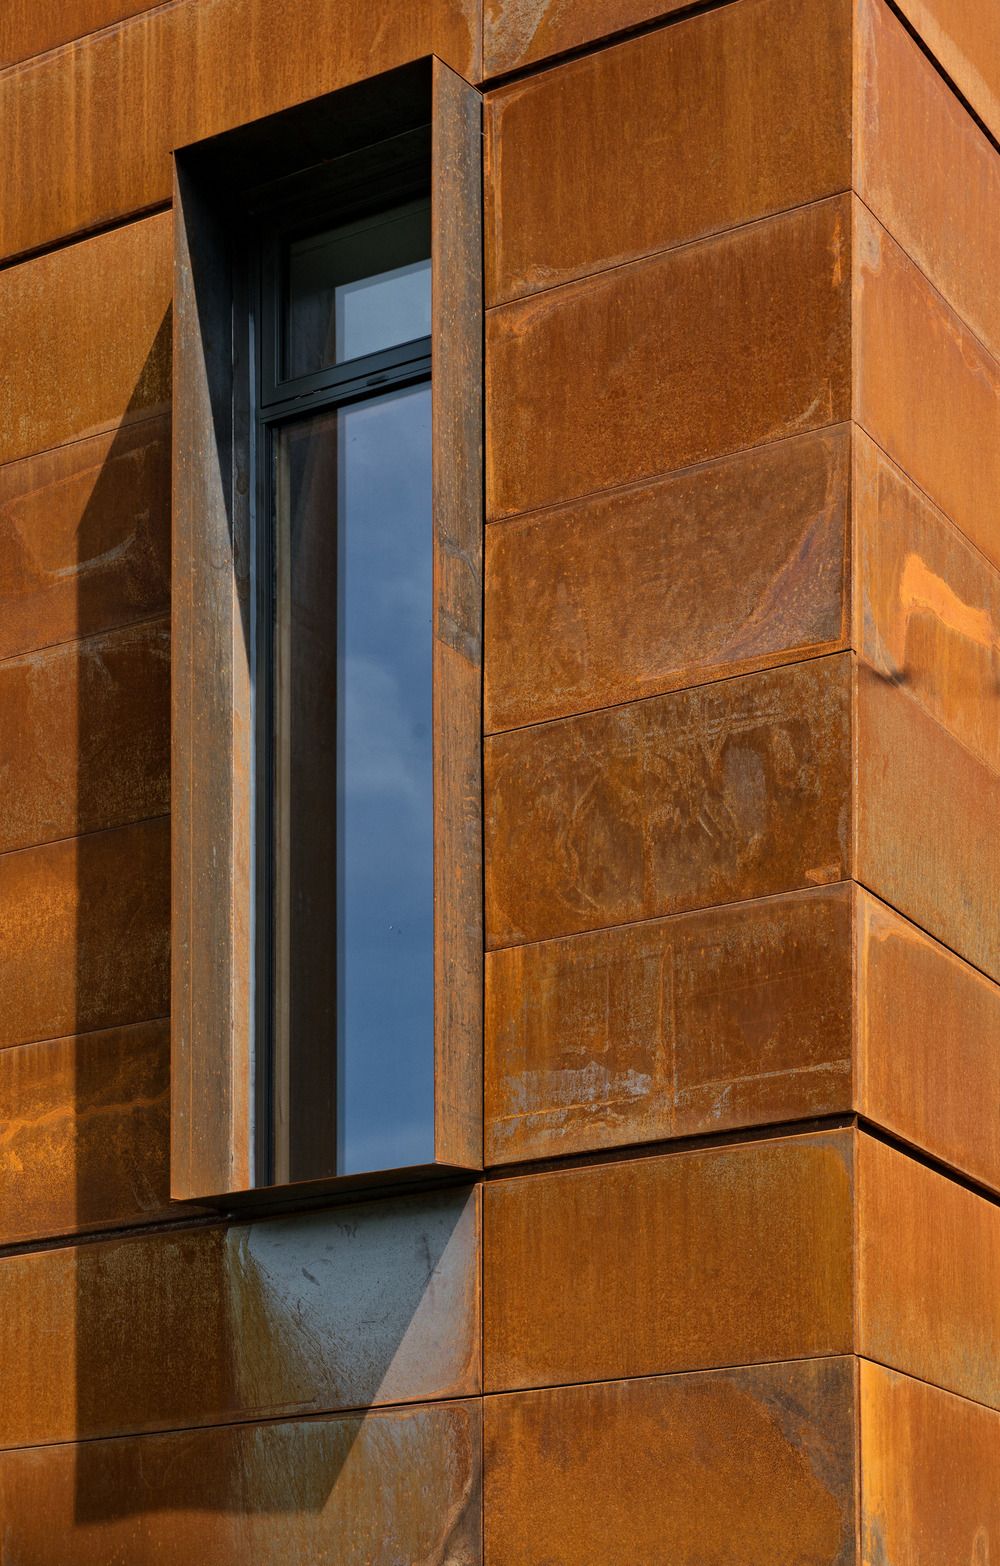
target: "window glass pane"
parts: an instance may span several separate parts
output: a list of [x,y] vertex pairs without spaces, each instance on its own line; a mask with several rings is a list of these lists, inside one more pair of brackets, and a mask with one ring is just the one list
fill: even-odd
[[430,335],[431,323],[430,204],[419,201],[367,221],[329,230],[289,243],[287,255],[287,298],[285,378],[304,376],[339,363]]
[[430,386],[425,383],[305,418],[278,434],[276,849],[276,1135],[279,1177],[295,1179],[397,1167],[433,1158],[433,1004],[432,569]]

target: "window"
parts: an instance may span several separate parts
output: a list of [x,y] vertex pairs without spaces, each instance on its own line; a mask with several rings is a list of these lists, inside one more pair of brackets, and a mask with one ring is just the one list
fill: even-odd
[[[477,1168],[481,1158],[480,568],[481,532],[479,97],[437,61],[364,86],[178,154],[175,392],[175,616],[174,808],[175,825],[172,1191],[195,1200]],[[327,153],[302,166],[302,145]]]

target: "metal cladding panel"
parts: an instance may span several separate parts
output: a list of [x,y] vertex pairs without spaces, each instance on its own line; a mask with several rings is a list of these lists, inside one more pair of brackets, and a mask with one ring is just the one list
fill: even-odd
[[487,303],[507,300],[849,189],[851,178],[851,17],[845,0],[756,0],[716,11],[582,57],[488,94],[486,147]]
[[371,1412],[365,1415],[185,1432],[0,1453],[0,1507],[4,1520],[4,1548],[12,1566],[58,1560],[61,1566],[108,1566],[112,1562],[155,1561],[163,1566],[189,1566],[194,1559],[220,1566],[321,1566],[397,1566],[401,1561],[442,1566],[477,1566],[481,1559],[481,1406],[477,1403],[441,1403],[434,1406]]
[[847,1131],[734,1145],[497,1180],[486,1185],[484,1223],[484,1373],[487,1392],[850,1352],[852,1347],[853,1149]]
[[936,291],[890,235],[859,202],[855,201],[854,414],[859,424],[995,566],[1000,564],[1000,526],[995,499],[1000,490],[1000,364]]
[[5,1128],[0,1149],[0,1245],[151,1220],[167,1216],[169,1128],[169,1023],[159,1021],[0,1050],[0,1123]]
[[181,0],[94,35],[28,66],[0,74],[0,118],[5,130],[6,179],[0,221],[0,255],[16,255],[169,200],[172,150],[433,54],[473,81],[479,72],[480,0],[397,0],[376,10],[365,0]]
[[857,1352],[884,1365],[994,1408],[1000,1408],[1000,1365],[995,1347],[1000,1339],[1000,1209],[995,1200],[980,1195],[908,1155],[867,1135],[860,1135],[857,1150]]
[[1000,1535],[1000,1413],[862,1360],[860,1367],[861,1541],[863,1566],[906,1561],[907,1566],[940,1566],[947,1562],[969,1561],[971,1566],[989,1566],[992,1544]]
[[883,904],[863,893],[859,895],[857,943],[857,1108],[865,1117],[1000,1193],[1000,1122],[985,1107],[1000,1102],[1000,987]]
[[486,889],[487,945],[499,947],[833,882],[849,875],[850,725],[851,657],[844,653],[489,738],[486,753]]
[[0,14],[0,69],[49,50],[152,8],[160,0],[6,0]]
[[835,650],[846,642],[849,619],[848,530],[850,509],[850,434],[845,426],[792,438],[642,484],[495,524],[487,528],[485,694],[487,731],[517,727]]
[[[855,190],[870,209],[993,355],[1000,353],[1000,291],[996,286],[997,254],[996,227],[1000,204],[1000,159],[995,148],[918,45],[882,0],[860,0],[857,16],[858,86],[854,141]],[[995,33],[1000,72],[1000,22]]]
[[494,1163],[552,1157],[603,1148],[851,1110],[853,903],[848,885],[837,885],[489,953],[487,965],[486,1103],[488,1159]]
[[995,136],[1000,136],[1000,13],[993,0],[900,0],[900,9],[928,47],[931,53]]
[[[145,419],[168,408],[170,396],[170,333],[172,225],[169,213],[133,223],[80,244],[66,247],[0,272],[0,355],[5,369],[0,384],[0,463],[8,463],[66,442]],[[7,78],[0,76],[0,100]]]
[[993,979],[1000,980],[1000,928],[996,916],[996,897],[1000,879],[1000,840],[995,829],[1000,816],[1000,775],[933,719],[904,689],[861,664],[857,673],[856,875],[862,884]]
[[904,689],[907,696],[995,774],[1000,771],[1000,573],[861,430],[856,430],[853,487],[854,531],[854,644],[860,657],[879,677]]
[[207,1226],[0,1258],[0,1367],[5,1393],[0,1422],[0,1446],[6,1447],[474,1394],[479,1390],[478,1192],[448,1191],[231,1226]]
[[651,477],[744,448],[844,420],[850,415],[850,199],[838,197],[493,309],[487,316],[487,516],[496,519]]
[[169,818],[161,818],[0,855],[0,1047],[165,1017],[169,1008]]
[[7,757],[0,808],[0,853],[164,814],[169,810],[169,621],[164,619],[0,661],[0,728]]
[[500,1566],[605,1566],[612,1561],[642,1562],[642,1566],[678,1566],[678,1562],[712,1562],[714,1566],[772,1566],[779,1561],[823,1562],[825,1566],[855,1566],[855,1372],[851,1359],[831,1359],[510,1394],[485,1400],[485,1559]]

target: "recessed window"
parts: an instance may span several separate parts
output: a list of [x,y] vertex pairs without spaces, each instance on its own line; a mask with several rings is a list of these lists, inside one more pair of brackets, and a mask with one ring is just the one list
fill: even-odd
[[253,568],[259,644],[256,687],[258,965],[259,1156],[278,1182],[426,1164],[434,1157],[433,552],[430,211],[424,197],[346,223],[288,235],[266,231],[258,341],[274,342],[286,373],[273,383],[263,356],[258,367],[260,464]]
[[172,1147],[171,1182],[174,1198],[225,1202],[232,1196],[412,1179],[480,1167],[482,1124],[481,621],[482,467],[481,103],[477,93],[440,62],[428,60],[192,147],[177,154],[175,300]]

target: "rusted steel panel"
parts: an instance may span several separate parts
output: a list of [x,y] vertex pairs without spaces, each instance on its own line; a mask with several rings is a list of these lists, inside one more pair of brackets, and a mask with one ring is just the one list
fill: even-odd
[[524,1174],[486,1184],[484,1224],[484,1373],[487,1392],[849,1352],[852,1346],[852,1134],[840,1132],[737,1145],[542,1174]]
[[626,701],[835,649],[846,641],[849,616],[848,549],[850,442],[846,427],[783,441],[632,488],[492,525],[487,531],[485,700],[487,729],[498,730]]
[[0,1050],[0,1245],[92,1229],[101,1229],[165,1216],[168,1207],[169,1025],[162,1021]]
[[851,16],[846,0],[751,0],[583,57],[489,95],[486,150],[487,298],[493,304],[849,189],[851,182]]
[[486,767],[486,897],[488,946],[504,946],[841,880],[849,873],[850,718],[851,658],[844,653],[489,738]]
[[851,1110],[853,900],[846,884],[490,953],[487,965],[486,1050],[486,1127],[488,1160],[493,1163],[558,1156],[593,1149]]
[[169,820],[162,818],[0,856],[0,1047],[132,1023],[166,1015],[168,1006],[169,886]]
[[837,1358],[693,1375],[679,1375],[504,1395],[486,1399],[484,1420],[485,1554],[492,1566],[603,1566],[614,1561],[660,1566],[712,1561],[713,1566],[775,1566],[776,1561],[821,1562],[826,1566],[855,1566],[855,1397],[853,1361]]
[[860,1362],[861,1546],[863,1566],[934,1566],[967,1561],[972,1566],[989,1566],[992,1545],[1000,1536],[1000,1415],[995,1411],[864,1361]]
[[860,1133],[856,1151],[857,1227],[857,1353],[994,1408],[1000,1407],[1000,1208],[997,1204],[900,1151]]
[[843,420],[850,411],[850,197],[839,197],[494,309],[487,318],[487,515],[497,518],[643,479],[737,450]]
[[667,16],[689,5],[691,0],[482,0],[484,33],[484,76],[492,77],[569,49],[606,38],[616,32]]
[[857,421],[889,455],[995,565],[1000,565],[1000,534],[995,497],[1000,491],[1000,365],[936,292],[890,236],[859,202],[855,202],[854,404]]
[[0,1455],[0,1502],[10,1563],[58,1560],[61,1566],[108,1566],[112,1562],[155,1561],[163,1566],[186,1566],[198,1559],[220,1566],[311,1566],[334,1561],[340,1566],[397,1566],[401,1561],[440,1566],[476,1566],[481,1560],[481,1405],[458,1402],[337,1417],[21,1450]]
[[995,136],[1000,137],[1000,10],[993,0],[899,0],[900,8],[935,57]]
[[[1000,157],[946,82],[882,0],[858,0],[858,92],[854,143],[855,189],[875,215],[995,356],[1000,352],[1000,292],[996,285],[998,250],[996,235],[1000,214]],[[1000,59],[1000,27],[995,38]]]
[[0,801],[0,853],[166,813],[169,807],[169,622],[163,619],[0,662],[0,773],[5,781]]
[[99,29],[152,8],[160,0],[6,0],[0,11],[0,69],[86,35]]
[[0,1258],[0,1367],[5,1391],[0,1416],[0,1446],[6,1447],[476,1394],[479,1390],[478,1191],[447,1191],[258,1222],[173,1231]]
[[861,430],[856,431],[853,488],[855,573],[853,644],[861,657],[877,673],[899,686],[982,762],[1000,775],[1000,575]]
[[158,417],[122,427],[115,434],[79,441],[0,468],[0,659],[152,617],[168,609],[170,589],[170,434],[168,417]]
[[[164,411],[170,399],[171,218],[161,214],[0,272],[0,359],[5,367],[0,383],[0,464]],[[51,188],[51,180],[34,180],[33,189]],[[6,210],[13,187],[8,180],[2,209]],[[0,102],[8,79],[0,75]],[[52,146],[53,128],[49,127],[46,144]]]
[[1000,987],[884,905],[860,892],[857,943],[857,1107],[862,1114],[995,1190],[1000,1191],[1000,1122],[986,1107],[1000,1103]]
[[0,76],[0,123],[4,124],[5,197],[0,218],[0,254],[13,255],[170,199],[172,149],[434,53],[472,81],[479,75],[480,0],[408,0],[375,9],[365,0],[216,0],[181,0],[87,39],[73,48]]
[[898,685],[861,664],[857,668],[855,819],[855,874],[860,882],[993,979],[1000,979],[1000,927],[996,915],[996,896],[1000,881],[1000,775],[951,735]]

